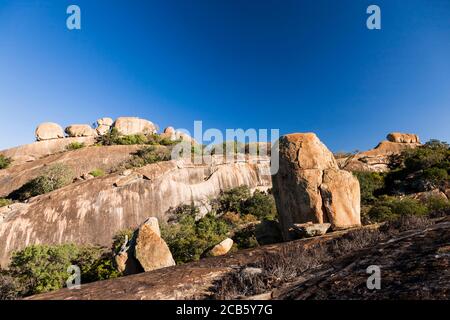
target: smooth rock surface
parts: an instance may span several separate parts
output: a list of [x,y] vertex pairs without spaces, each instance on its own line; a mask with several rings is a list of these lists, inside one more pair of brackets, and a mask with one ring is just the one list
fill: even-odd
[[86,124],[74,124],[74,125],[67,126],[65,130],[66,134],[70,137],[88,137],[95,136],[97,135],[95,129],[94,129],[90,126]]
[[116,128],[119,134],[123,135],[146,134],[153,134],[157,132],[157,128],[152,122],[147,120],[134,117],[118,117],[114,123],[113,127]]
[[233,245],[233,240],[229,238],[227,238],[218,244],[213,247],[210,251],[210,255],[215,257],[216,256],[221,256],[226,254],[229,252]]
[[36,140],[38,141],[47,140],[53,139],[64,138],[65,136],[64,132],[61,126],[55,123],[49,122],[39,124],[35,131]]

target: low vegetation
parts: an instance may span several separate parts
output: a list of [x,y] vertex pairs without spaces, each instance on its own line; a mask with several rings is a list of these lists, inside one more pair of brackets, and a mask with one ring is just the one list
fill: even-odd
[[61,245],[35,245],[29,246],[22,250],[16,252],[12,255],[11,262],[8,269],[0,272],[0,299],[14,299],[20,297],[56,290],[64,287],[69,277],[72,273],[67,272],[70,265],[74,265],[79,267],[81,271],[81,282],[85,283],[117,277],[120,274],[114,269],[111,253],[100,247],[88,246],[80,246],[73,244],[63,244]]
[[104,170],[100,169],[95,169],[88,174],[92,175],[94,177],[101,177],[105,175],[105,174]]
[[20,188],[14,191],[10,194],[8,198],[15,200],[23,201],[36,196],[48,193],[63,187],[69,184],[73,181],[74,176],[71,169],[67,166],[62,164],[54,164],[49,167],[38,177],[33,179],[25,184]]
[[170,151],[168,148],[156,146],[148,146],[134,153],[132,158],[125,164],[125,167],[141,167],[146,165],[155,163],[163,161],[167,161],[170,160]]
[[256,191],[252,194],[248,187],[242,186],[221,193],[218,198],[211,201],[211,211],[201,219],[200,209],[193,205],[182,205],[172,210],[169,224],[162,226],[162,236],[167,243],[177,263],[183,263],[200,259],[207,251],[227,237],[231,237],[234,241],[236,248],[241,249],[255,247],[261,244],[273,243],[281,241],[281,236],[278,228],[272,225],[276,223],[276,211],[273,196],[266,192]]
[[12,162],[12,159],[8,157],[4,157],[6,156],[0,154],[0,170],[3,169],[7,169],[5,168],[9,167]]
[[85,147],[85,144],[84,143],[76,142],[76,141],[71,143],[66,146],[66,150],[70,151],[80,149]]
[[117,129],[113,128],[110,132],[97,138],[97,143],[100,145],[157,145],[170,146],[178,143],[180,140],[173,141],[162,136],[157,134],[152,134],[146,135],[142,134],[128,135],[120,135]]
[[2,198],[0,198],[0,207],[6,206],[11,204],[14,202],[10,199]]

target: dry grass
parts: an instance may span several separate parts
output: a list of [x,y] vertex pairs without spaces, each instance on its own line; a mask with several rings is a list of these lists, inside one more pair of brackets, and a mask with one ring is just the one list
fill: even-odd
[[[339,238],[323,243],[317,244],[305,249],[302,244],[294,242],[284,247],[278,253],[268,253],[260,260],[250,265],[245,266],[228,274],[214,284],[212,298],[221,300],[226,299],[235,299],[242,296],[250,296],[264,293],[283,284],[300,278],[305,271],[316,268],[339,257],[367,248],[392,237],[400,232],[413,229],[422,229],[434,223],[425,217],[406,216],[394,221],[387,223],[379,229],[359,229],[351,231]],[[253,275],[241,271],[247,267],[252,267],[261,268],[263,272],[259,274]]]

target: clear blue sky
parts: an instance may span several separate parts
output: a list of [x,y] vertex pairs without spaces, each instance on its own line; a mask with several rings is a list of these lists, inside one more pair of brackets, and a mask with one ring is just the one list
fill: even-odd
[[[150,1],[78,0],[64,1],[0,0],[0,149],[33,141],[36,124],[45,121],[54,121],[64,126],[74,123],[93,123],[98,117],[137,116],[149,119],[163,127],[169,125],[192,130],[193,120],[203,120],[204,127],[224,129],[229,128],[279,128],[281,133],[314,131],[333,151],[371,148],[390,131],[417,132],[424,140],[435,138],[450,141],[450,0],[444,0],[302,0],[285,1],[247,0],[170,0]],[[82,31],[69,31],[66,27],[66,7],[71,4],[80,5],[82,12]],[[366,8],[371,4],[380,5],[382,12],[382,31],[371,31],[366,28]]]

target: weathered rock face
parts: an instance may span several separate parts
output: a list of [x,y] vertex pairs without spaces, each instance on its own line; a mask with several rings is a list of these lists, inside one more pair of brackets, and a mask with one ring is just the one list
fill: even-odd
[[289,228],[296,223],[330,223],[334,229],[360,225],[360,193],[358,180],[349,173],[339,169],[333,155],[314,133],[300,133],[286,135],[279,139],[279,170],[272,178],[274,194],[278,211],[282,232],[285,239],[291,239]]
[[53,139],[64,138],[65,136],[62,127],[55,123],[47,122],[48,123],[43,123],[38,126],[35,131],[35,134],[37,141],[48,140]]
[[363,152],[361,152],[347,158],[338,159],[339,168],[349,171],[378,172],[388,172],[391,156],[400,154],[404,150],[418,147],[421,143],[405,143],[386,141],[381,141],[374,149]]
[[[84,176],[89,179],[88,173],[96,169],[100,169],[107,172],[118,166],[122,163],[132,158],[132,155],[141,147],[137,146],[118,146],[93,146],[80,149],[47,156],[47,157],[30,162],[20,164],[16,163],[12,166],[6,169],[0,171],[0,197],[6,197],[13,191],[18,189],[26,183],[42,174],[46,167],[56,164],[62,164],[68,166],[76,177]],[[70,140],[73,138],[68,138],[60,140]]]
[[82,143],[86,146],[92,145],[96,142],[94,137],[79,137],[75,138],[55,139],[39,141],[29,144],[1,151],[0,150],[0,154],[13,159],[12,167],[14,166],[39,159],[49,155],[55,154],[66,150],[66,147],[70,144],[74,142]]
[[151,122],[147,120],[134,117],[120,117],[116,119],[116,120],[113,126],[118,130],[119,134],[123,135],[144,134],[152,134],[157,132],[157,127]]
[[387,136],[387,140],[391,142],[402,143],[420,143],[420,141],[419,137],[415,134],[404,133],[392,132],[394,133],[389,133]]
[[146,272],[175,265],[175,262],[169,249],[166,243],[160,236],[159,226],[157,224],[157,219],[155,218],[149,221],[151,223],[145,223],[139,228],[134,249],[135,257]]
[[97,135],[95,130],[88,125],[84,124],[76,124],[66,127],[65,131],[69,137],[90,137],[95,136]]
[[104,135],[110,131],[114,121],[111,118],[105,117],[97,120],[97,126],[96,131],[98,135]]
[[213,247],[210,251],[210,255],[213,256],[219,256],[227,254],[231,249],[233,245],[234,242],[233,241],[231,238],[227,238],[221,242]]
[[[110,247],[113,235],[125,228],[136,228],[151,215],[162,221],[167,221],[169,209],[182,204],[196,204],[201,205],[224,190],[243,185],[253,188],[265,188],[271,185],[270,176],[266,174],[269,167],[269,158],[252,158],[261,162],[255,163],[245,159],[234,163],[226,163],[222,157],[214,156],[204,164],[192,164],[184,159],[155,163],[132,171],[136,173],[136,177],[118,187],[114,186],[117,181],[125,178],[118,173],[75,183],[47,194],[30,199],[28,203],[10,210],[0,226],[0,265],[6,266],[12,251],[19,250],[31,244],[40,243],[54,244],[71,242],[81,244],[95,244]],[[97,150],[96,154],[107,153],[102,150]]]

